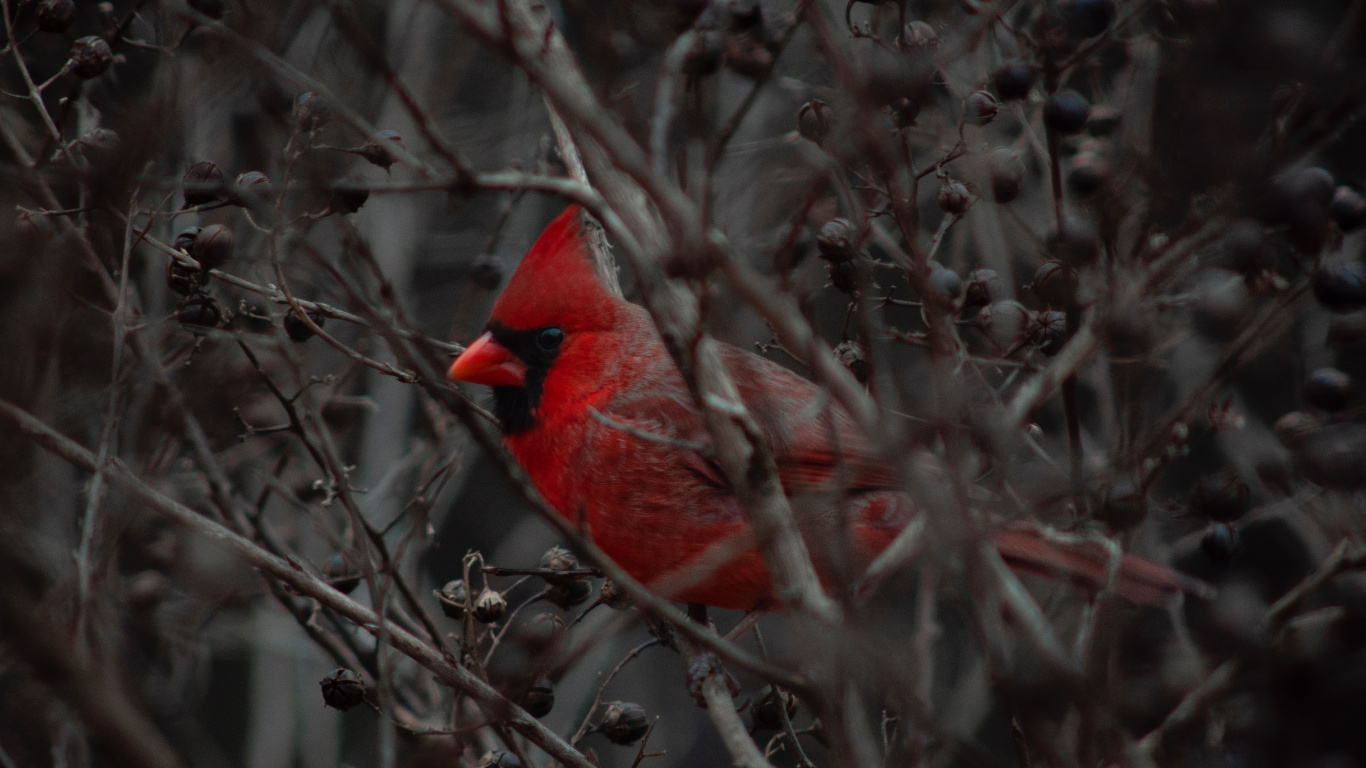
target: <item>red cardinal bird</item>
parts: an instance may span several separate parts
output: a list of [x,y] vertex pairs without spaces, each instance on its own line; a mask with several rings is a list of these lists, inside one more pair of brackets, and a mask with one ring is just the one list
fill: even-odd
[[[635,578],[647,585],[691,563],[713,544],[732,543],[731,556],[700,581],[671,597],[690,603],[746,610],[772,606],[774,597],[766,565],[747,537],[748,527],[740,504],[708,454],[709,437],[683,379],[646,310],[611,294],[595,277],[576,205],[552,222],[525,257],[495,305],[485,332],[452,363],[448,379],[490,386],[506,444],[550,504],[571,521],[586,523],[595,543]],[[816,385],[757,355],[723,344],[722,357],[746,405],[772,444],[782,483],[822,579],[830,575],[842,541],[850,543],[863,564],[881,552],[918,511],[888,466],[879,460],[845,411],[821,398]],[[1110,557],[1100,545],[1061,545],[1046,541],[1036,530],[1011,528],[996,535],[998,550],[1012,567],[1098,588],[1106,582]],[[1133,556],[1124,556],[1117,581],[1117,591],[1136,602],[1159,603],[1192,583],[1170,571]],[[852,532],[838,529],[840,520],[852,521]]]

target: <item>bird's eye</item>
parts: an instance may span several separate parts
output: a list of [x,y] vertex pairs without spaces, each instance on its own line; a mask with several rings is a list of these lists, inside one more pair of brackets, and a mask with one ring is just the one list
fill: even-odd
[[546,352],[552,352],[558,349],[564,340],[565,334],[561,328],[554,326],[548,326],[540,330],[536,337],[536,343],[539,349]]

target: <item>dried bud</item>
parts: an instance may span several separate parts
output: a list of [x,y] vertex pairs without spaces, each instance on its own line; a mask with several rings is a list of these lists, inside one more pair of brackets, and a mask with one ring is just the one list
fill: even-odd
[[470,281],[476,286],[485,290],[493,290],[502,282],[505,270],[501,260],[495,254],[481,254],[475,258],[470,268],[469,275]]
[[194,239],[190,254],[206,270],[218,268],[225,264],[231,259],[235,244],[235,237],[231,229],[221,224],[215,224],[203,228]]
[[965,294],[963,305],[964,309],[976,309],[991,303],[1000,291],[1001,279],[995,271],[990,269],[978,269],[971,272],[967,277]]
[[1227,523],[1235,521],[1243,516],[1247,512],[1249,497],[1249,487],[1231,472],[1222,471],[1202,476],[1197,482],[1190,502],[1192,510],[1198,514],[1203,514],[1216,522]]
[[460,579],[448,581],[441,589],[432,591],[446,617],[459,621],[463,619],[465,614],[465,605],[468,598],[468,591],[464,581]]
[[368,199],[370,192],[364,180],[359,175],[350,175],[338,181],[333,187],[330,208],[333,213],[348,214],[358,211]]
[[1106,105],[1096,105],[1091,108],[1086,127],[1088,134],[1094,137],[1104,137],[1109,136],[1118,128],[1122,121],[1122,114],[1113,107]]
[[1232,526],[1222,523],[1216,523],[1206,533],[1201,542],[1201,549],[1216,566],[1226,566],[1233,560],[1242,547],[1239,535]]
[[[548,571],[559,572],[580,570],[582,567],[577,557],[565,547],[555,546],[545,552],[540,560],[539,568]],[[581,574],[569,574],[565,575],[548,575],[542,576],[546,581],[552,583],[564,583],[578,581],[583,581],[587,578]]]
[[646,711],[641,705],[631,702],[609,702],[597,727],[612,743],[625,746],[633,744],[648,732],[650,725]]
[[515,636],[518,642],[534,653],[540,653],[556,644],[564,633],[566,626],[564,620],[552,613],[540,613],[520,626]]
[[1007,203],[1015,199],[1021,191],[1026,170],[1023,161],[1012,149],[1001,147],[991,151],[988,156],[988,167],[991,178],[993,198],[997,203]]
[[1066,328],[1066,314],[1058,311],[1046,311],[1037,314],[1033,317],[1030,330],[1031,342],[1046,356],[1055,356],[1063,347],[1067,339]]
[[1097,152],[1080,152],[1071,160],[1066,179],[1069,189],[1079,197],[1086,198],[1098,192],[1110,177],[1110,164]]
[[894,122],[899,129],[905,129],[914,126],[921,110],[920,104],[917,100],[907,97],[903,97],[892,102],[889,106]]
[[38,5],[37,26],[41,31],[53,33],[62,33],[67,31],[74,22],[77,8],[73,0],[44,0]]
[[1366,196],[1360,191],[1348,186],[1340,186],[1336,190],[1329,206],[1329,213],[1344,233],[1355,230],[1366,224]]
[[967,212],[972,203],[972,197],[967,187],[961,181],[946,180],[937,193],[937,202],[943,213],[961,216]]
[[626,594],[614,580],[608,578],[603,581],[599,591],[599,600],[610,608],[618,610],[628,608],[630,604],[629,599]]
[[1023,99],[1027,97],[1035,81],[1035,71],[1025,62],[1018,59],[1013,59],[1007,61],[992,73],[992,84],[1000,98],[1004,100],[1010,100]]
[[235,192],[233,200],[234,204],[244,207],[250,207],[253,201],[265,204],[269,204],[273,195],[269,178],[263,173],[258,171],[251,171],[239,175],[236,179],[234,184]]
[[843,341],[832,350],[838,361],[847,368],[859,383],[866,384],[871,376],[872,370],[860,345],[852,341]]
[[567,582],[550,584],[546,591],[546,599],[558,607],[566,609],[583,603],[591,596],[592,590],[591,584],[586,581],[571,581]]
[[325,705],[342,711],[346,711],[360,704],[364,700],[365,686],[362,678],[356,673],[348,669],[338,668],[320,682]]
[[331,586],[344,594],[349,594],[355,590],[359,584],[362,577],[358,569],[351,565],[340,552],[331,556],[326,562],[322,570],[323,577]]
[[1143,521],[1148,511],[1147,495],[1140,487],[1127,480],[1117,480],[1106,488],[1103,501],[1094,514],[1096,518],[1107,525],[1113,531],[1121,531],[1135,527]]
[[194,269],[174,259],[169,259],[166,268],[166,284],[169,289],[182,295],[189,295],[199,291],[203,288],[202,271]]
[[492,589],[486,588],[477,598],[473,607],[473,615],[479,621],[486,624],[498,622],[507,614],[507,600],[498,592]]
[[[773,730],[778,730],[782,728],[782,714],[778,706],[778,700],[774,695],[774,691],[771,687],[769,692],[751,708],[754,729]],[[797,711],[799,703],[797,696],[785,691],[780,691],[781,698],[789,720]]]
[[215,20],[221,19],[225,11],[225,6],[223,0],[187,0],[187,4],[192,8],[205,16]]
[[972,93],[964,100],[964,113],[966,121],[975,125],[983,126],[993,121],[997,115],[999,107],[996,99],[989,91],[979,90]]
[[185,207],[188,207],[212,203],[222,198],[225,192],[224,175],[219,167],[211,161],[200,161],[188,166],[182,178]]
[[833,121],[828,105],[819,99],[815,99],[803,104],[799,110],[797,118],[797,129],[800,135],[820,146],[828,136],[831,130]]
[[201,232],[202,228],[198,226],[191,226],[180,231],[175,237],[173,241],[173,247],[189,255],[193,249],[194,244],[198,236]]
[[292,118],[298,130],[307,133],[315,130],[327,121],[331,113],[330,105],[316,92],[308,91],[302,93],[296,98],[292,111]]
[[79,78],[90,79],[100,76],[108,70],[114,62],[114,55],[108,43],[101,37],[92,35],[80,38],[73,43],[69,56],[72,66],[72,70]]
[[177,319],[186,329],[197,335],[202,334],[204,328],[217,328],[223,320],[223,313],[216,299],[207,293],[196,293],[186,298],[177,307]]
[[[315,331],[291,309],[283,318],[282,323],[287,336],[292,342],[299,343],[307,342],[315,335]],[[324,326],[325,316],[314,310],[305,310],[304,313],[311,322],[319,327]]]
[[1313,281],[1314,296],[1323,307],[1334,313],[1343,314],[1354,312],[1366,307],[1366,266],[1356,262],[1346,262],[1323,267],[1315,275]]
[[555,697],[553,683],[547,678],[541,678],[528,689],[521,699],[520,704],[532,717],[539,718],[545,717],[554,709]]
[[825,223],[821,228],[817,237],[817,244],[821,258],[834,263],[852,261],[857,255],[852,239],[855,234],[852,226],[848,220],[843,218],[833,218]]
[[1000,352],[1007,352],[1017,347],[1021,338],[1028,328],[1032,313],[1019,302],[1008,300],[994,302],[981,309],[975,318],[985,335]]
[[1085,127],[1090,113],[1090,104],[1081,94],[1072,89],[1063,88],[1058,90],[1049,96],[1044,105],[1043,116],[1045,127],[1062,135],[1071,135],[1081,132]]
[[377,133],[376,137],[355,151],[359,155],[371,163],[388,171],[396,159],[393,150],[397,148],[403,148],[401,136],[394,130],[382,130]]
[[1343,410],[1348,406],[1352,396],[1353,382],[1349,375],[1337,369],[1324,367],[1312,371],[1305,381],[1304,390],[1305,400],[1312,406],[1328,412],[1335,412]]
[[1037,270],[1029,287],[1046,305],[1065,309],[1073,306],[1079,287],[1079,277],[1076,270],[1059,261],[1051,260],[1042,264]]

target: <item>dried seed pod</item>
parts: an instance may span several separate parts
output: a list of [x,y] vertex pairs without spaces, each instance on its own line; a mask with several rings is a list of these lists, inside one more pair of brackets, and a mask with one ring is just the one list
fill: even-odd
[[834,263],[846,262],[854,259],[858,255],[852,241],[856,233],[848,220],[843,218],[833,218],[823,224],[817,236],[817,245],[821,258]]
[[224,175],[219,167],[211,161],[199,161],[188,166],[182,178],[185,206],[188,207],[212,203],[221,199],[225,193]]
[[1323,307],[1334,313],[1343,314],[1357,311],[1366,307],[1366,267],[1357,262],[1346,262],[1323,267],[1315,275],[1313,281],[1313,290],[1316,298]]
[[223,312],[216,299],[208,293],[196,293],[189,296],[178,305],[177,312],[177,319],[186,329],[200,336],[205,328],[217,328],[223,320]]
[[1106,488],[1102,504],[1096,509],[1095,517],[1114,531],[1127,530],[1140,524],[1145,518],[1148,512],[1147,494],[1136,484],[1128,480],[1116,480]]
[[630,604],[627,595],[614,580],[608,578],[603,580],[602,584],[599,591],[599,600],[610,608],[618,610],[628,608]]
[[1046,311],[1036,314],[1032,319],[1030,331],[1031,341],[1045,356],[1055,356],[1063,347],[1067,339],[1066,328],[1066,314],[1058,311]]
[[988,169],[990,174],[994,201],[998,203],[1007,203],[1015,199],[1021,191],[1026,171],[1024,164],[1016,152],[1008,148],[1000,147],[991,151],[988,156]]
[[74,23],[77,8],[73,0],[44,0],[38,5],[37,26],[41,31],[53,33],[65,33]]
[[168,288],[175,292],[186,296],[199,291],[203,288],[202,272],[192,268],[174,259],[169,259],[166,268],[166,283]]
[[[754,729],[773,730],[778,730],[782,728],[782,715],[778,706],[778,700],[774,695],[774,691],[771,687],[767,694],[751,708]],[[796,714],[800,702],[797,696],[785,691],[780,691],[781,699],[786,710],[789,720]]]
[[477,620],[486,624],[494,623],[501,620],[507,614],[507,600],[497,591],[487,588],[478,596],[474,604],[472,613]]
[[547,678],[541,678],[528,689],[521,699],[519,703],[532,717],[541,718],[549,714],[553,709],[555,701],[554,687],[552,682]]
[[1050,260],[1042,264],[1037,270],[1029,287],[1045,304],[1052,307],[1068,308],[1074,305],[1079,287],[1079,277],[1076,270],[1060,261]]
[[1354,383],[1349,375],[1337,369],[1324,367],[1314,370],[1307,377],[1304,386],[1304,398],[1311,406],[1330,412],[1337,412],[1345,409],[1350,402]]
[[403,144],[401,135],[395,131],[386,129],[378,132],[374,138],[359,149],[357,153],[371,163],[388,171],[396,159],[393,149],[403,149]]
[[850,371],[859,383],[866,384],[871,377],[872,369],[867,361],[862,347],[853,341],[843,341],[832,350],[838,361]]
[[[559,546],[555,546],[546,551],[542,556],[539,563],[539,569],[555,572],[576,571],[582,568],[578,558],[566,548]],[[587,577],[581,574],[547,574],[542,577],[549,583],[565,583],[579,581],[584,581]]]
[[258,171],[250,171],[239,175],[236,179],[234,184],[235,192],[233,198],[234,204],[244,207],[250,207],[253,201],[264,204],[269,204],[272,199],[272,191],[269,178],[263,173]]
[[1001,280],[997,273],[990,269],[976,269],[967,276],[965,295],[963,305],[965,309],[973,309],[982,307],[992,302],[1000,292]]
[[320,681],[320,685],[325,705],[342,711],[346,711],[360,704],[364,699],[365,687],[364,680],[356,673],[346,668],[338,668]]
[[1249,500],[1249,487],[1232,473],[1226,470],[1202,476],[1196,483],[1190,502],[1192,510],[1198,514],[1203,514],[1216,522],[1225,523],[1236,521],[1247,512]]
[[458,621],[463,619],[465,614],[465,606],[468,596],[468,591],[464,581],[459,578],[446,583],[441,589],[432,591],[442,611],[447,617]]
[[964,294],[964,285],[960,276],[955,272],[934,261],[930,261],[930,275],[927,281],[928,295],[921,298],[926,300],[952,309],[960,302]]
[[324,565],[322,571],[323,577],[331,586],[344,594],[349,594],[355,590],[363,577],[357,568],[352,566],[341,553],[336,553],[329,558]]
[[82,79],[92,79],[101,75],[108,71],[114,62],[114,55],[108,43],[101,37],[92,35],[80,38],[73,43],[69,56],[72,66],[70,70]]
[[964,115],[967,122],[980,126],[986,125],[994,120],[998,113],[999,107],[996,99],[989,91],[979,90],[970,94],[964,101]]
[[1032,313],[1019,302],[1008,300],[994,302],[982,308],[975,318],[983,333],[992,343],[998,351],[1007,352],[1014,349],[1018,346],[1023,335],[1029,327]]
[[1109,163],[1097,152],[1080,152],[1071,160],[1066,179],[1069,189],[1079,197],[1085,198],[1094,195],[1108,181],[1110,174]]
[[504,278],[505,268],[500,258],[492,254],[481,254],[476,257],[469,270],[469,279],[476,286],[484,290],[492,290],[498,287]]
[[[288,338],[295,343],[305,343],[315,335],[315,331],[292,310],[283,317],[282,324]],[[322,327],[325,321],[325,316],[314,310],[305,310],[304,315],[317,326]]]
[[915,99],[907,97],[903,97],[892,102],[888,107],[891,112],[894,122],[899,129],[905,129],[914,126],[921,110],[919,102]]
[[190,254],[206,270],[218,268],[225,264],[231,259],[235,245],[235,237],[231,229],[221,224],[213,224],[202,229],[194,239]]
[[640,704],[617,701],[608,703],[597,729],[607,737],[612,743],[625,746],[633,744],[641,738],[649,731],[650,723],[645,709]]
[[833,116],[827,104],[819,99],[814,99],[803,104],[799,110],[797,117],[797,130],[800,135],[816,144],[821,145],[830,133],[833,123]]
[[191,253],[195,242],[202,229],[200,226],[192,226],[181,230],[175,237],[172,243],[173,247],[181,251],[187,255]]
[[1231,526],[1223,523],[1216,523],[1206,533],[1201,541],[1201,549],[1212,562],[1219,566],[1226,566],[1234,559],[1241,548],[1240,534]]
[[1026,99],[1035,81],[1035,72],[1030,65],[1019,59],[1013,59],[1005,62],[991,74],[992,84],[1000,98],[1004,100]]
[[333,185],[330,207],[331,212],[342,214],[349,214],[358,211],[367,201],[370,194],[369,188],[361,177],[357,175],[349,175]]
[[832,285],[838,290],[849,295],[853,295],[858,291],[860,279],[859,268],[854,260],[831,263],[829,267],[829,275]]
[[521,625],[515,635],[518,642],[534,653],[540,653],[554,645],[564,634],[566,626],[562,618],[552,613],[540,613]]
[[1056,91],[1046,99],[1043,111],[1043,118],[1046,127],[1063,135],[1072,135],[1080,132],[1085,128],[1090,112],[1090,104],[1081,94],[1072,89],[1064,88]]
[[906,24],[899,39],[900,47],[904,50],[912,50],[924,48],[936,49],[939,44],[939,38],[933,27],[928,23],[922,20],[913,20]]
[[307,91],[300,94],[295,100],[292,111],[292,118],[298,130],[307,133],[315,130],[327,122],[331,114],[331,108],[324,98],[314,91]]
[[592,594],[592,585],[586,581],[568,581],[570,582],[554,583],[549,585],[546,591],[546,599],[558,607],[566,609],[584,603]]
[[937,193],[937,202],[943,213],[961,216],[968,211],[972,203],[972,197],[967,187],[961,181],[946,180]]
[[1344,233],[1355,230],[1366,224],[1366,196],[1360,191],[1349,186],[1339,186],[1336,190],[1329,206],[1329,213]]

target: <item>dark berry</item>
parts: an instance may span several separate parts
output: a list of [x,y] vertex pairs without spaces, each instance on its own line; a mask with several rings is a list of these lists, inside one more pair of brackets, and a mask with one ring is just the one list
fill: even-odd
[[972,93],[965,99],[964,106],[965,121],[975,125],[982,126],[993,121],[998,114],[999,106],[996,99],[990,92],[980,90]]
[[1110,135],[1118,128],[1122,121],[1122,116],[1115,108],[1104,105],[1096,105],[1091,108],[1086,127],[1088,134],[1094,137],[1105,137]]
[[1355,230],[1366,224],[1366,196],[1360,191],[1348,186],[1339,186],[1335,192],[1329,207],[1330,214],[1342,231],[1346,232]]
[[568,582],[551,584],[546,591],[546,599],[558,607],[566,609],[583,603],[591,596],[592,590],[591,584],[586,581],[572,581]]
[[102,38],[98,36],[87,36],[74,41],[69,55],[73,71],[79,78],[90,79],[100,76],[108,70],[114,62],[114,55],[108,43]]
[[1223,246],[1229,267],[1245,275],[1256,275],[1273,266],[1275,255],[1266,242],[1264,225],[1253,219],[1243,219],[1231,225],[1223,241]]
[[330,210],[335,213],[342,214],[349,214],[358,211],[366,202],[370,194],[368,187],[362,178],[356,175],[351,175],[340,180],[333,186]]
[[1316,273],[1313,280],[1313,291],[1318,302],[1331,312],[1342,314],[1354,312],[1366,307],[1366,266],[1356,262],[1347,262],[1325,266]]
[[532,685],[523,696],[520,702],[521,706],[533,717],[538,718],[544,717],[552,711],[555,703],[555,697],[553,684],[548,678],[542,678]]
[[233,199],[234,204],[245,207],[250,207],[253,203],[260,204],[270,204],[272,196],[272,191],[269,178],[263,173],[258,171],[250,171],[239,175],[236,179],[234,185],[235,191]]
[[62,33],[68,30],[74,22],[77,8],[73,0],[44,0],[38,5],[37,26],[41,31],[53,33]]
[[943,266],[936,262],[930,262],[931,271],[927,283],[930,294],[924,298],[942,306],[952,307],[960,301],[964,293],[964,284],[960,276],[954,271]]
[[977,269],[968,275],[963,306],[968,309],[979,308],[992,302],[1000,290],[1001,280],[995,271],[990,269]]
[[340,553],[336,553],[327,560],[322,570],[323,577],[332,587],[345,594],[349,594],[355,590],[362,578],[360,572],[348,562],[346,558]]
[[1063,347],[1067,339],[1066,330],[1066,316],[1063,312],[1055,311],[1045,311],[1038,314],[1033,317],[1030,330],[1031,341],[1039,350],[1043,354],[1050,357],[1056,355]]
[[650,723],[646,711],[641,705],[631,702],[612,702],[607,705],[598,728],[612,743],[619,745],[631,745],[644,736],[649,729]]
[[1020,303],[1010,300],[995,301],[981,309],[975,318],[982,331],[997,349],[1002,352],[1012,351],[1019,346],[1021,339],[1028,329],[1033,314]]
[[991,74],[992,83],[999,97],[1004,100],[1010,100],[1023,99],[1027,97],[1035,81],[1035,73],[1032,67],[1024,61],[1017,59],[1013,59],[1005,62]]
[[192,268],[174,259],[170,259],[167,264],[166,273],[166,282],[169,289],[182,295],[189,295],[198,291],[204,286],[201,280],[202,272]]
[[1351,377],[1342,371],[1332,368],[1320,368],[1311,372],[1306,379],[1304,386],[1305,401],[1312,406],[1328,412],[1336,412],[1346,408],[1351,399],[1353,384]]
[[1090,103],[1076,90],[1063,88],[1050,95],[1044,105],[1043,114],[1044,123],[1047,128],[1063,135],[1072,135],[1080,132],[1085,128],[1090,110]]
[[851,260],[831,263],[829,267],[829,274],[832,285],[842,292],[851,295],[858,290],[859,282],[859,270],[856,262]]
[[298,130],[305,133],[315,130],[327,121],[331,113],[331,108],[324,98],[315,92],[307,91],[299,95],[295,100],[292,111],[292,117]]
[[463,620],[465,613],[465,607],[468,597],[468,592],[464,580],[457,579],[448,582],[439,590],[433,592],[444,614],[449,618],[456,620]]
[[365,686],[362,678],[356,673],[348,669],[338,668],[322,680],[320,684],[325,705],[342,711],[346,711],[360,704],[364,700]]
[[1247,512],[1249,500],[1249,488],[1235,474],[1225,471],[1204,475],[1197,482],[1191,498],[1191,506],[1194,512],[1204,515],[1216,522],[1225,523],[1236,521]]
[[1241,547],[1240,535],[1232,526],[1218,522],[1208,530],[1201,541],[1201,549],[1216,566],[1226,566],[1234,559]]
[[988,167],[991,179],[993,198],[997,203],[1007,203],[1015,199],[1021,192],[1026,170],[1024,164],[1016,152],[1008,148],[1000,147],[991,151],[988,156]]
[[1246,280],[1240,275],[1227,269],[1206,269],[1198,278],[1192,292],[1196,296],[1193,315],[1197,329],[1216,340],[1225,341],[1233,339],[1244,329],[1251,302]]
[[197,293],[189,296],[180,303],[177,310],[177,320],[189,330],[197,334],[201,333],[203,328],[217,328],[223,320],[223,313],[216,299],[205,293]]
[[189,255],[202,228],[197,226],[191,226],[180,231],[173,240],[173,247]]
[[552,613],[540,613],[522,624],[514,636],[518,643],[535,653],[541,653],[555,645],[564,634],[566,627],[565,622],[558,616]]
[[387,170],[392,166],[396,159],[394,150],[403,148],[402,137],[395,131],[386,129],[378,132],[374,138],[359,149],[358,153],[372,164]]
[[919,102],[915,99],[904,97],[892,102],[889,106],[894,122],[898,128],[903,129],[911,127],[915,124],[921,109]]
[[225,192],[224,174],[216,164],[210,161],[199,161],[188,166],[182,178],[185,206],[188,207],[212,203],[222,198]]
[[206,270],[218,268],[227,263],[233,254],[235,243],[235,236],[231,229],[221,224],[215,224],[203,228],[194,239],[190,254]]
[[853,244],[853,239],[856,235],[850,222],[843,218],[834,218],[822,225],[817,237],[817,244],[821,258],[834,263],[846,262],[854,259],[857,254]]
[[1095,195],[1109,179],[1110,170],[1108,162],[1099,154],[1094,152],[1079,152],[1072,160],[1066,178],[1067,185],[1071,191],[1079,197],[1085,198]]
[[[282,323],[287,336],[292,341],[296,343],[305,343],[315,335],[315,331],[291,309],[284,317]],[[305,314],[309,320],[319,327],[324,326],[325,316],[315,310],[305,310]]]
[[1030,289],[1048,306],[1067,308],[1074,304],[1079,286],[1079,276],[1075,269],[1059,261],[1047,261],[1038,268],[1030,285]]

